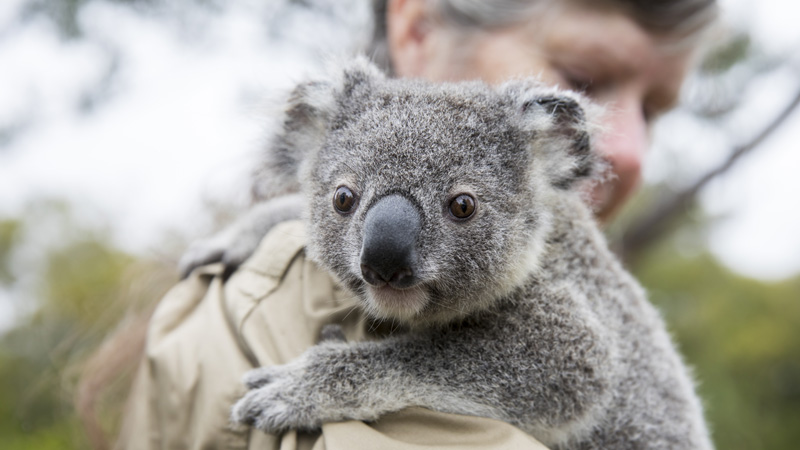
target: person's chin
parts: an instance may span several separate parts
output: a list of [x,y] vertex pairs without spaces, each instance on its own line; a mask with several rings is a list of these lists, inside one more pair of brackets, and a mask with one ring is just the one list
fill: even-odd
[[638,185],[638,181],[630,183],[623,183],[618,180],[612,180],[603,183],[599,183],[593,186],[589,196],[590,203],[595,216],[601,223],[606,223],[610,222],[636,189]]

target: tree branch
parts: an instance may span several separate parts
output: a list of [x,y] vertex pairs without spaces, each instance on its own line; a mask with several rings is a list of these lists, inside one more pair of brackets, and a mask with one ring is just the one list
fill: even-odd
[[663,236],[674,227],[677,218],[684,214],[692,203],[701,189],[716,177],[730,169],[744,155],[756,148],[777,129],[781,126],[800,104],[800,91],[798,91],[792,100],[773,121],[750,141],[736,148],[722,164],[708,172],[687,188],[679,192],[649,212],[642,215],[640,219],[634,220],[620,240],[619,253],[624,261],[632,261],[645,249]]

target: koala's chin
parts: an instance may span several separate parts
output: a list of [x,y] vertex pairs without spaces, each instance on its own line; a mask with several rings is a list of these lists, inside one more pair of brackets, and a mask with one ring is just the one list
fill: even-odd
[[366,307],[369,314],[377,318],[392,320],[398,320],[402,322],[412,322],[428,305],[429,301],[429,297],[426,291],[422,286],[418,285],[404,289],[399,289],[386,285],[380,287],[376,287],[367,285],[365,289],[366,293]]

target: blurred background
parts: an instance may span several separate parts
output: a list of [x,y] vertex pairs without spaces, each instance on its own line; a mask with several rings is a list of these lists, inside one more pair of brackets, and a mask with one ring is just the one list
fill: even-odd
[[[101,346],[107,335],[136,340],[155,301],[177,280],[176,261],[190,240],[213,232],[247,207],[248,175],[262,140],[272,127],[269,101],[305,74],[320,69],[326,55],[350,52],[370,36],[368,2],[361,0],[286,0],[225,2],[221,0],[4,0],[0,5],[0,447],[7,449],[85,448],[116,429],[134,358]],[[721,0],[723,24],[713,33],[707,54],[684,88],[682,106],[659,121],[646,165],[645,187],[608,231],[611,242],[651,294],[696,375],[718,449],[795,449],[800,441],[800,228],[800,114],[795,111],[800,91],[800,4],[783,0]],[[75,408],[73,398],[99,384],[108,387],[100,397],[89,396]],[[87,430],[79,423],[78,414],[102,418]],[[110,366],[127,368],[120,377]]]

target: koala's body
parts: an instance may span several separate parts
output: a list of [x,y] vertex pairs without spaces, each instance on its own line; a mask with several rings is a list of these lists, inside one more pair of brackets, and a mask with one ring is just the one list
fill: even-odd
[[402,325],[403,330],[380,340],[356,343],[327,338],[287,365],[257,369],[245,377],[250,390],[233,408],[232,419],[271,432],[318,429],[322,423],[351,419],[370,421],[409,406],[498,419],[518,426],[552,448],[601,449],[622,448],[703,449],[712,447],[691,379],[655,310],[647,301],[641,288],[612,255],[574,184],[593,170],[587,121],[579,98],[521,79],[494,88],[478,82],[437,85],[416,81],[387,79],[364,61],[357,61],[333,79],[306,83],[296,88],[287,109],[286,129],[267,155],[274,179],[300,186],[305,203],[309,240],[306,254],[357,295],[367,315]]

